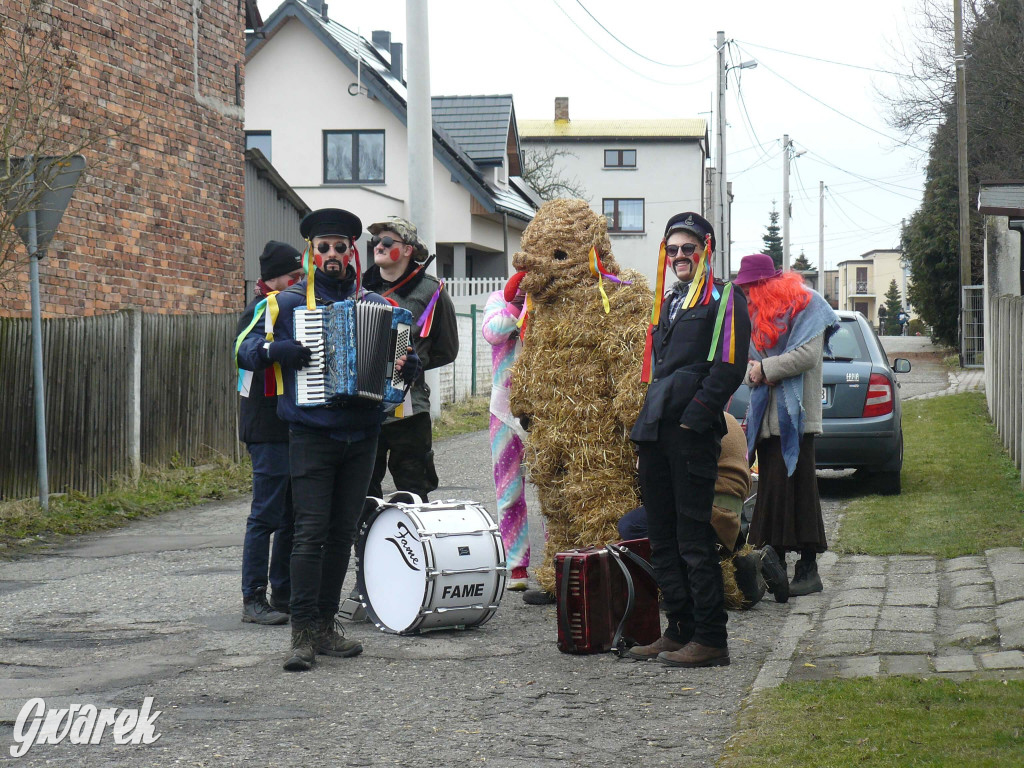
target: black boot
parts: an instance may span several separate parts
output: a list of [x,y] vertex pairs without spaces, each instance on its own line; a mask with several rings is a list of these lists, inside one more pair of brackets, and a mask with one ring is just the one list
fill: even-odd
[[796,564],[794,577],[789,587],[790,596],[802,596],[822,591],[823,587],[818,572],[816,560],[807,560],[801,559]]
[[351,657],[360,654],[364,648],[359,641],[346,638],[340,622],[333,617],[320,619],[316,626],[316,636],[315,649],[319,654],[341,657]]
[[759,551],[761,562],[761,571],[768,590],[774,595],[776,602],[783,603],[787,602],[791,594],[790,584],[788,579],[785,562],[771,546],[765,546]]
[[288,614],[273,609],[267,601],[265,588],[257,590],[251,598],[243,598],[243,608],[242,621],[248,623],[255,623],[263,625],[278,625],[287,623],[289,619]]
[[309,670],[315,661],[317,632],[313,625],[308,625],[300,628],[292,627],[290,650],[285,659],[283,667],[286,671],[302,671]]

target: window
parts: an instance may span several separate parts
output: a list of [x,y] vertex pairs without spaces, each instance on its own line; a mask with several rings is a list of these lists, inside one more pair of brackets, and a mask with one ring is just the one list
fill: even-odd
[[607,199],[603,200],[603,212],[607,219],[609,232],[644,232],[644,199]]
[[324,131],[324,183],[383,183],[385,178],[384,131]]
[[604,168],[636,168],[636,150],[604,150]]
[[271,131],[245,131],[246,145],[246,149],[256,149],[260,151],[268,161],[272,161],[271,152]]

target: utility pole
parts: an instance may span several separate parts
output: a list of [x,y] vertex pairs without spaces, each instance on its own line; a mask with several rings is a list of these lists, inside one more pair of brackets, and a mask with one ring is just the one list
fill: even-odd
[[961,328],[961,362],[964,363],[967,318],[964,303],[964,287],[971,285],[970,223],[969,214],[969,188],[967,158],[966,90],[965,77],[965,60],[963,48],[963,32],[961,0],[954,0],[955,64],[956,76],[957,124],[957,146],[959,201],[960,290]]
[[824,182],[819,180],[819,242],[818,265],[818,285],[819,291],[824,298],[825,292],[824,243]]
[[718,31],[716,43],[717,53],[717,74],[716,143],[717,148],[715,193],[716,198],[714,227],[717,235],[717,251],[713,267],[715,274],[729,280],[729,247],[727,222],[728,208],[728,195],[726,169],[725,137],[726,133],[725,112],[725,96],[727,85],[726,45],[724,31]]
[[790,149],[791,143],[788,134],[784,134],[783,141],[783,204],[782,208],[783,228],[783,269],[788,271],[790,267],[789,220],[791,210],[789,187],[790,165]]
[[[436,253],[433,162],[433,139],[429,63],[428,0],[406,0],[407,40],[408,44],[407,111],[408,181],[409,187],[408,202],[410,220],[416,225],[420,238],[430,253]],[[430,390],[430,413],[436,418],[440,413],[440,374],[436,369],[425,373],[426,383]],[[428,271],[436,275],[436,267],[432,264]]]

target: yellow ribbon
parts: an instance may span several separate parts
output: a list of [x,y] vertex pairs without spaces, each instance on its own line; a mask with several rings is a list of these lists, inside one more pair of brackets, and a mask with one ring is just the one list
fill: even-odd
[[314,280],[315,266],[313,254],[313,247],[310,239],[307,239],[307,248],[304,255],[304,266],[308,276],[306,294],[306,302],[308,311],[316,308],[314,284]]
[[603,276],[598,264],[598,255],[596,251],[596,247],[592,246],[589,255],[589,267],[592,275],[597,275],[600,294],[601,294],[603,307],[606,314],[610,314],[610,305],[609,300],[603,285]]

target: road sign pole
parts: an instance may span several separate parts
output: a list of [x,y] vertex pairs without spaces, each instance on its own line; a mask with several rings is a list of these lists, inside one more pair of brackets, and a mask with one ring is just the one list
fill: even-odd
[[37,467],[40,504],[44,512],[48,511],[48,478],[43,361],[41,322],[41,309],[39,279],[39,258],[37,252],[37,228],[36,213],[34,209],[28,212],[28,245],[30,268],[30,277],[32,330],[33,383],[37,452]]

